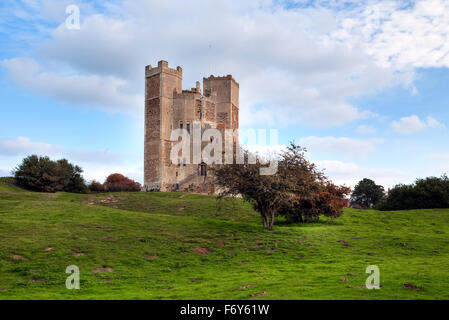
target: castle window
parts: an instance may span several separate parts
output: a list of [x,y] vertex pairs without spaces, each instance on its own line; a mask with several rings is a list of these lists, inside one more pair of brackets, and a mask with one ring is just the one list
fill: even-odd
[[186,129],[189,134],[190,134],[190,123],[187,123],[186,125]]
[[183,158],[183,165],[185,168],[186,164],[186,158]]
[[178,168],[181,164],[181,161],[179,157],[178,160]]
[[206,176],[207,174],[207,167],[206,163],[202,162],[204,163],[201,163],[200,168],[200,175],[202,176]]
[[183,123],[181,121],[180,125],[180,129],[183,129]]

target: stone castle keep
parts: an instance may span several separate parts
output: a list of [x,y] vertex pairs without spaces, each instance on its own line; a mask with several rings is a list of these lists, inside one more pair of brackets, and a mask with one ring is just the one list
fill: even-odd
[[[229,75],[222,77],[211,76],[203,79],[203,94],[201,90],[200,82],[196,82],[196,87],[189,90],[182,90],[182,68],[170,69],[166,61],[158,61],[158,67],[146,66],[145,71],[145,137],[144,160],[144,186],[145,190],[213,193],[215,189],[205,163],[193,164],[192,159],[172,163],[170,156],[171,148],[178,142],[169,140],[173,129],[185,129],[190,133],[193,127],[193,122],[200,123],[202,131],[211,128],[216,128],[223,132],[226,129],[239,129],[239,84]],[[233,142],[235,152],[236,141],[237,137]]]

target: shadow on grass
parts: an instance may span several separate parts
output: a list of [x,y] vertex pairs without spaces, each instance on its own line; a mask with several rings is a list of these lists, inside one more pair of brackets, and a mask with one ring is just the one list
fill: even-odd
[[299,223],[293,223],[289,222],[284,219],[277,219],[279,220],[275,221],[275,226],[280,227],[304,227],[325,226],[340,226],[344,224],[342,222],[337,220],[338,219],[321,219],[317,222]]

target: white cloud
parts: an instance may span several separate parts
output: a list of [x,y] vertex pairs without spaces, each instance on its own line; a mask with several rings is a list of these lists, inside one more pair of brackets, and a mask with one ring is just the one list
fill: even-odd
[[299,145],[306,147],[311,154],[322,153],[342,154],[345,155],[358,158],[366,156],[371,153],[374,152],[376,143],[382,142],[382,140],[376,139],[365,140],[349,138],[350,137],[334,137],[330,136],[326,137],[320,137],[310,136],[299,140]]
[[393,122],[392,125],[393,129],[398,132],[402,134],[408,134],[420,131],[424,129],[426,124],[422,122],[416,115],[412,115],[412,116],[402,118],[398,121]]
[[445,125],[433,118],[434,117],[428,116],[427,119],[427,126],[431,128],[435,128],[444,129],[445,127]]
[[[183,65],[185,87],[191,87],[197,79],[212,73],[219,74],[232,73],[241,84],[241,124],[286,124],[299,123],[318,126],[334,126],[373,116],[371,112],[361,109],[349,102],[350,98],[377,91],[387,86],[410,83],[413,79],[413,70],[396,70],[373,59],[373,54],[368,48],[353,45],[359,41],[359,31],[351,28],[344,14],[331,8],[316,7],[287,10],[277,2],[248,0],[236,3],[219,0],[213,2],[198,0],[182,3],[174,1],[154,2],[139,0],[127,0],[110,5],[104,15],[82,13],[81,30],[67,30],[62,22],[33,53],[41,68],[34,73],[24,72],[26,64],[22,59],[4,61],[18,84],[39,93],[70,104],[81,104],[106,110],[140,112],[143,104],[143,67],[147,64],[154,64],[160,59],[167,59],[172,66]],[[366,11],[352,13],[358,22],[366,18]],[[349,39],[342,40],[344,32]]]
[[427,127],[432,128],[445,128],[445,126],[430,116],[427,117],[427,121],[422,121],[416,114],[411,116],[402,118],[398,121],[394,121],[392,124],[393,129],[398,132],[402,134],[409,134],[421,131]]
[[124,155],[106,150],[92,150],[70,149],[61,148],[61,146],[32,141],[28,138],[23,137],[19,137],[14,139],[0,139],[0,156],[12,157],[21,156],[26,156],[34,154],[53,157],[64,158],[73,161],[79,161],[85,163],[99,163],[103,164],[120,163],[124,161]]
[[38,64],[33,59],[19,58],[1,61],[1,63],[8,71],[11,77],[18,85],[37,93],[71,105],[78,105],[90,107],[99,107],[106,111],[113,112],[117,111],[133,113],[142,109],[143,96],[128,93],[122,88],[128,85],[126,81],[112,76],[86,75],[63,75],[52,72],[47,72],[41,71]]
[[414,68],[431,67],[449,67],[449,2],[445,0],[418,0],[413,2],[405,1],[373,1],[358,6],[353,10],[342,12],[348,16],[341,21],[341,27],[332,35],[353,46],[358,47],[370,54],[379,64],[399,70],[410,70]]
[[387,168],[367,168],[361,167],[354,163],[350,162],[344,162],[332,160],[322,160],[320,161],[314,161],[320,169],[325,169],[325,174],[334,182],[338,184],[345,184],[353,188],[358,182],[364,178],[369,178],[382,185],[386,188],[392,187],[397,184],[402,183],[412,183],[414,178],[407,173]]

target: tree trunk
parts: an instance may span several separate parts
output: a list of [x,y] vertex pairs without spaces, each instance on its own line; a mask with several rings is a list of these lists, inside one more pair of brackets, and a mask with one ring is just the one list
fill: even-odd
[[265,212],[266,211],[261,211],[261,214],[263,225],[265,228],[268,228],[268,221],[267,216]]
[[271,215],[270,213],[271,219],[269,227],[270,230],[273,228],[275,216],[275,211],[273,210],[271,210]]

